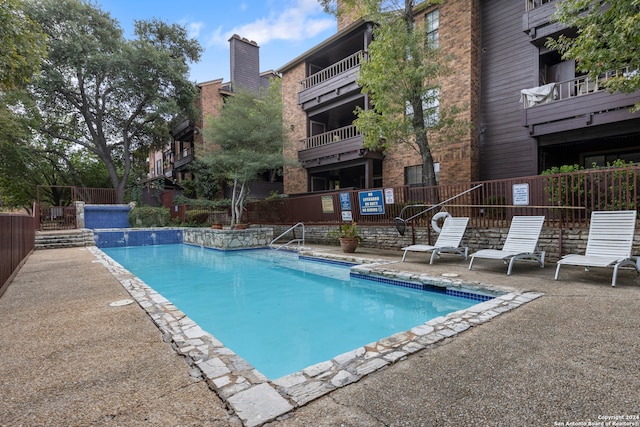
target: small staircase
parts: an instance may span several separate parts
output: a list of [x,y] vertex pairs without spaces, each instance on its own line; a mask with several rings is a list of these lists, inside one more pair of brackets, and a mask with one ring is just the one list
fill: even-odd
[[35,249],[50,249],[76,247],[95,246],[95,243],[93,230],[89,229],[74,229],[72,230],[40,231],[36,231],[35,242]]

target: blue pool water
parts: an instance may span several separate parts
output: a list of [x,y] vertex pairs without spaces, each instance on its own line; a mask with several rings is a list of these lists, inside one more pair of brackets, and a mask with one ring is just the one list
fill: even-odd
[[297,254],[271,250],[221,251],[182,244],[174,245],[146,246],[101,249],[108,255],[176,305],[180,310],[270,379],[275,379],[402,331],[408,330],[433,318],[474,305],[479,301],[392,285],[350,276],[348,266],[297,258]]

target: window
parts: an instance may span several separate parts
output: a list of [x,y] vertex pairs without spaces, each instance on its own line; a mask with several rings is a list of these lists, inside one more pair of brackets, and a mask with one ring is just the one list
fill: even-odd
[[437,48],[439,45],[439,36],[438,32],[439,26],[439,10],[437,9],[431,12],[430,12],[425,15],[426,35],[426,39],[428,47],[433,48]]
[[413,166],[405,167],[405,185],[418,185],[422,184],[422,165]]
[[[425,127],[428,128],[432,127],[438,124],[439,120],[439,88],[435,88],[427,91],[425,95],[423,95],[423,100],[422,104]],[[405,113],[408,117],[412,117],[414,113],[412,105],[407,100],[406,104]]]
[[439,88],[430,89],[423,100],[423,110],[425,123],[425,127],[429,128],[437,125],[439,121]]
[[[424,184],[422,180],[422,165],[417,165],[415,166],[411,166],[405,167],[405,185],[414,186],[420,186]],[[434,169],[436,182],[439,182],[440,163],[434,162]]]

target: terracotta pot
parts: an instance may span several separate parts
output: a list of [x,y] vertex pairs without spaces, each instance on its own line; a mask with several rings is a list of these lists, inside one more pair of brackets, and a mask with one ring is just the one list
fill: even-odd
[[344,253],[354,253],[358,245],[358,239],[356,238],[339,238],[340,242],[340,245]]
[[215,224],[212,224],[211,228],[214,229],[222,229],[222,224],[217,223],[213,223]]
[[235,224],[233,227],[233,229],[240,230],[244,230],[248,228],[248,224]]

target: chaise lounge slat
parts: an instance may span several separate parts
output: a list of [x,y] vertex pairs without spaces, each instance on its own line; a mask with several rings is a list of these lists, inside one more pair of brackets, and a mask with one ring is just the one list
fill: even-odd
[[565,256],[558,261],[554,279],[558,280],[559,272],[562,265],[584,266],[587,271],[591,267],[613,267],[612,286],[615,287],[619,267],[630,266],[640,273],[640,267],[638,263],[638,258],[631,255],[637,212],[633,211],[600,211],[592,213],[586,250],[585,255],[571,254]]
[[461,247],[460,244],[466,229],[469,219],[468,217],[447,217],[437,240],[434,245],[419,244],[408,246],[401,249],[404,251],[402,262],[404,262],[408,251],[421,252],[432,252],[430,260],[431,265],[436,257],[440,257],[441,253],[460,255],[466,260],[468,255],[468,247]]
[[514,216],[506,239],[502,249],[482,249],[472,254],[469,266],[469,270],[471,270],[475,258],[479,258],[501,260],[505,262],[509,261],[507,275],[511,275],[513,264],[516,260],[536,261],[543,269],[544,263],[545,251],[536,252],[537,244],[545,217],[543,216]]

